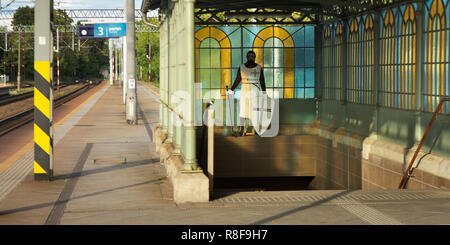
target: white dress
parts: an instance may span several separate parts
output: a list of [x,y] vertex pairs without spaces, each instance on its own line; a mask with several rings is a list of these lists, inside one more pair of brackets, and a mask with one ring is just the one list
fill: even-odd
[[261,72],[261,66],[257,65],[253,68],[247,68],[244,64],[240,64],[240,69],[242,81],[240,96],[240,111],[239,116],[242,118],[247,118],[251,119],[252,117],[253,108],[256,102],[256,98],[258,93],[261,89],[261,85],[259,80]]

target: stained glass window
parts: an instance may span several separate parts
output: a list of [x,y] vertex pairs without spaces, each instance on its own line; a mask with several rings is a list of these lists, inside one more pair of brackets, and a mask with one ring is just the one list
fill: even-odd
[[359,29],[358,18],[352,18],[349,25],[348,46],[348,78],[347,95],[347,99],[349,102],[358,103],[360,95],[359,93],[360,87],[360,78],[361,70],[360,72],[361,65],[360,61],[361,53],[361,46],[359,34],[360,33]]
[[[433,112],[436,108],[442,96],[449,96],[449,79],[448,75],[449,67],[449,49],[450,27],[448,18],[450,18],[449,1],[435,0],[427,0],[425,6],[425,44],[426,50],[425,54],[424,81],[423,88],[424,110],[426,111]],[[445,103],[441,113],[449,113],[449,107],[448,103]]]
[[365,104],[373,104],[374,99],[373,94],[374,86],[373,88],[374,68],[374,27],[372,15],[368,14],[370,15],[365,16],[364,26],[363,49],[363,71],[362,82],[363,86],[361,91],[362,91],[361,95],[363,96],[361,102]]
[[[268,96],[286,99],[301,98],[314,98],[314,92],[314,26],[225,26],[203,27],[198,25],[195,29],[196,69],[196,82],[201,83],[203,90],[203,98],[225,98],[225,86],[231,86],[236,77],[239,65],[246,62],[246,53],[252,49],[256,54],[256,63],[262,66],[266,82]],[[240,85],[235,93],[239,94]]]
[[407,109],[414,109],[414,105],[415,61],[415,10],[412,4],[382,11],[382,21],[381,50],[380,67],[381,71],[380,78],[380,105],[388,107]]
[[323,69],[324,91],[324,98],[334,100],[341,100],[341,91],[343,79],[342,76],[342,55],[343,33],[342,26],[340,22],[333,24],[325,26],[324,35],[324,41],[323,45],[324,49],[323,56]]

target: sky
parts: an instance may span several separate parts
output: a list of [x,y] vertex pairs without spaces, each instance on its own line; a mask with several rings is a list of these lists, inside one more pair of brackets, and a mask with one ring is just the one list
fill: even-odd
[[[61,8],[64,9],[103,9],[108,8],[112,9],[117,8],[124,8],[125,0],[54,0],[54,5],[55,9]],[[34,6],[34,0],[17,0],[7,8],[5,8],[9,10],[16,9],[22,6]],[[135,0],[135,8],[140,9],[143,0]],[[9,25],[10,21],[0,20],[0,26]],[[2,7],[11,2],[13,0],[1,0]],[[102,21],[100,18],[96,20]],[[23,3],[27,1],[29,3]],[[113,20],[112,18],[108,20]]]

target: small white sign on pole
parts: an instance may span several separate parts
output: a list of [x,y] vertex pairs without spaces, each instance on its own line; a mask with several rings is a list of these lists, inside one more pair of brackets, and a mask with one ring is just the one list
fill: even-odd
[[129,78],[128,83],[130,89],[134,89],[135,87],[135,79],[130,79]]

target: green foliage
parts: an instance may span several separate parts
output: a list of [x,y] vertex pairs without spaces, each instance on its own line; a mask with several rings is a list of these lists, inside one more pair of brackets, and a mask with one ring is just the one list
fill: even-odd
[[13,26],[24,25],[34,25],[34,8],[32,8],[27,6],[25,7],[21,7],[17,9],[14,15],[13,19],[11,23]]
[[[149,61],[146,56],[146,44],[151,44],[151,66],[150,70],[151,74],[151,81],[159,83],[159,61],[160,63],[159,56],[159,33],[142,33],[144,32],[136,34],[137,63],[137,76],[139,80],[142,69],[142,79],[141,80],[148,81],[148,75]],[[159,24],[157,20],[150,20],[155,24]],[[146,25],[141,22],[137,22],[137,24]]]
[[[75,80],[101,78],[100,69],[109,64],[108,57],[108,48],[106,39],[93,39],[81,41],[82,47],[78,49],[78,35],[67,32],[60,32],[60,48],[59,53],[54,53],[53,68],[54,80],[56,83],[57,69],[57,55],[59,54],[60,58],[60,76],[61,82],[71,82]],[[8,33],[8,52],[0,51],[0,74],[5,73],[10,76],[10,81],[16,82],[17,78],[18,53],[19,41],[20,39],[21,55],[21,81],[34,81],[34,33]],[[17,9],[12,21],[12,26],[15,27],[22,25],[34,25],[34,8],[26,7],[22,7]],[[53,26],[66,25],[71,25],[75,22],[62,10],[55,10],[53,16]],[[1,34],[0,39],[2,45],[5,41],[5,37]],[[54,45],[56,48],[56,32],[54,35]],[[73,51],[72,49],[72,40],[75,43]]]

